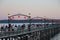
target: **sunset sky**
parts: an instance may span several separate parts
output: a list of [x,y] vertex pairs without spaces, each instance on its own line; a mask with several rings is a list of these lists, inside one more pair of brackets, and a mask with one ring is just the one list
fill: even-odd
[[0,0],[0,19],[7,19],[8,13],[12,15],[15,14],[19,14],[19,13],[28,15],[28,13],[32,13],[31,14],[32,17],[37,16],[44,17],[44,16],[48,18],[59,18],[60,20],[60,0]]

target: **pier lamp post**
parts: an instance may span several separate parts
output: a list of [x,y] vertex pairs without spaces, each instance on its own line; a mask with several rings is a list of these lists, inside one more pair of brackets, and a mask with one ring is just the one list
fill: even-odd
[[[9,29],[11,27],[10,20],[10,16],[9,15],[11,14],[8,14],[8,23]],[[9,40],[10,40],[10,36],[9,38]],[[10,35],[10,31],[9,34]]]
[[46,18],[42,19],[43,23],[43,30],[45,26],[45,19]]
[[8,14],[8,26],[10,27],[11,26],[10,21],[10,16],[9,15],[11,14]]
[[10,19],[9,15],[11,14],[8,14],[8,24],[9,26],[9,22]]
[[52,23],[52,27],[53,25],[53,19],[51,21]]
[[43,21],[44,23],[44,29],[45,27],[45,17]]
[[10,16],[9,15],[11,14],[8,14],[8,21],[9,31],[13,30],[10,28],[12,28],[10,22]]
[[31,22],[31,13],[29,13],[29,22],[28,29],[30,32]]
[[53,18],[52,20],[52,26],[53,24]]

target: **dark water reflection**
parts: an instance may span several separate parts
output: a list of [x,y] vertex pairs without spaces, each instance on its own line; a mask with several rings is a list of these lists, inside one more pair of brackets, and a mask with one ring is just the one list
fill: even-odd
[[52,40],[60,40],[60,33],[56,35],[54,35],[56,36],[50,39]]

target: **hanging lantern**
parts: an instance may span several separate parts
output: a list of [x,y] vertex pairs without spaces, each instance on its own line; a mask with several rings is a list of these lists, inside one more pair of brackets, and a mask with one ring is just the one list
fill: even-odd
[[14,18],[14,16],[12,16],[11,15],[10,20],[13,20]]
[[18,16],[18,19],[20,19],[20,16]]
[[26,16],[24,18],[26,21]]
[[11,16],[11,19],[14,19],[14,16]]

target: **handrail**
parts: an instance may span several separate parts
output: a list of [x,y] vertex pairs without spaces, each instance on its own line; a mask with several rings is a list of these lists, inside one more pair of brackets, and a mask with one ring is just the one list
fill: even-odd
[[0,31],[0,38],[11,37],[12,36],[21,35],[34,32],[43,30],[47,29],[51,29],[56,28],[58,27],[49,27],[49,28],[37,29],[30,31],[26,30],[28,31],[19,31],[21,30],[14,32],[16,31],[13,31],[3,32],[1,33]]

